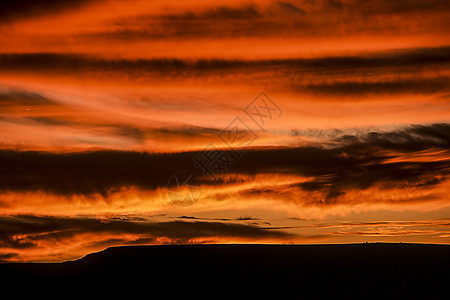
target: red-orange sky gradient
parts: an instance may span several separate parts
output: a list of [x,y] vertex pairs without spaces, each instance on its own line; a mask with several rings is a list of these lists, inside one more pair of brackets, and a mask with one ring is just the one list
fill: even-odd
[[389,242],[450,243],[450,2],[443,0],[317,0],[148,1],[90,0],[20,0],[0,5],[0,261],[21,261],[42,262],[71,260],[110,246],[185,243],[337,243],[385,241]]

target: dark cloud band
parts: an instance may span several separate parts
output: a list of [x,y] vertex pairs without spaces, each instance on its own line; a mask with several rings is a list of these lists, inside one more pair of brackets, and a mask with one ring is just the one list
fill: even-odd
[[181,221],[163,222],[141,221],[109,219],[101,219],[85,217],[65,217],[47,216],[17,215],[15,216],[0,216],[0,248],[8,248],[23,249],[36,247],[39,240],[55,241],[83,234],[133,234],[138,236],[142,239],[152,239],[164,237],[176,242],[187,242],[191,239],[200,238],[225,237],[245,238],[255,240],[272,238],[281,240],[294,237],[294,235],[283,231],[262,229],[256,226],[239,224],[195,221],[187,222]]
[[329,57],[306,59],[250,60],[235,60],[205,59],[195,60],[165,59],[108,60],[97,57],[71,54],[35,53],[23,54],[0,54],[0,65],[2,70],[47,72],[45,71],[63,71],[68,70],[75,71],[80,70],[127,71],[170,72],[198,72],[208,74],[208,72],[223,72],[259,68],[269,69],[275,68],[293,72],[298,71],[320,72],[327,71],[344,73],[349,70],[367,69],[371,68],[382,69],[388,67],[416,66],[421,68],[425,65],[443,65],[450,64],[450,47],[439,47],[437,48],[429,48],[407,49],[400,51],[385,52],[369,55],[338,57]]
[[[66,54],[37,53],[33,54],[0,54],[0,73],[31,73],[39,75],[68,75],[97,79],[102,78],[106,80],[147,81],[151,78],[156,82],[167,80],[174,82],[190,80],[204,80],[217,82],[220,84],[234,86],[241,83],[244,76],[246,84],[256,83],[264,85],[272,90],[282,90],[286,92],[318,94],[330,96],[354,96],[364,94],[386,95],[402,93],[407,94],[440,94],[449,92],[450,80],[444,71],[450,63],[450,48],[446,47],[433,48],[411,49],[367,55],[340,57],[326,57],[310,59],[240,60],[201,59],[197,60],[165,59],[104,59],[100,57]],[[261,78],[261,72],[271,74],[270,79]],[[435,70],[438,72],[431,73],[425,70]]]
[[[365,189],[378,182],[407,183],[413,186],[427,186],[439,184],[450,171],[450,160],[443,155],[450,147],[450,124],[436,124],[427,126],[413,126],[397,131],[381,133],[372,132],[357,136],[347,135],[335,138],[334,143],[321,147],[251,149],[247,150],[242,158],[230,168],[230,173],[251,175],[262,174],[292,174],[317,178],[299,185],[299,187],[308,191],[324,190],[332,199],[347,189]],[[30,152],[0,151],[0,191],[43,191],[63,195],[91,194],[98,193],[105,196],[121,187],[135,186],[145,190],[152,190],[159,187],[166,187],[169,179],[175,174],[187,170],[193,173],[201,173],[200,169],[195,167],[193,158],[199,155],[199,152],[193,152],[158,154],[115,151],[105,151],[65,154]],[[441,151],[442,158],[436,161],[401,161],[386,163],[386,161],[402,155],[418,152],[425,150]],[[197,184],[211,184],[209,180],[203,181],[199,176]]]

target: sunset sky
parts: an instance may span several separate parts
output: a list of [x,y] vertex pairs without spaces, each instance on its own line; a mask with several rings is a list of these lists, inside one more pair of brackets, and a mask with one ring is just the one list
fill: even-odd
[[15,0],[0,4],[0,261],[56,262],[75,259],[111,246],[182,243],[265,243],[288,244],[383,242],[450,243],[450,2],[446,0],[251,0],[182,1],[168,0]]

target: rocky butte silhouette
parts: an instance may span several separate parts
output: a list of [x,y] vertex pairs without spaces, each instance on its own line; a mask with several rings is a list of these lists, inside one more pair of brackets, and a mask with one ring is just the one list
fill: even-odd
[[162,289],[172,296],[182,296],[191,293],[208,298],[228,296],[277,297],[291,296],[297,298],[307,295],[341,297],[386,298],[407,297],[448,298],[450,289],[450,245],[442,245],[395,243],[363,243],[361,244],[323,245],[172,245],[112,247],[100,252],[87,255],[79,260],[60,263],[34,263],[2,264],[0,270],[6,287],[8,283],[19,282],[27,285],[40,287],[49,285],[69,288],[74,292],[92,288],[97,289],[101,288],[100,282],[108,282],[109,291],[117,287],[134,289],[144,286],[152,290]]

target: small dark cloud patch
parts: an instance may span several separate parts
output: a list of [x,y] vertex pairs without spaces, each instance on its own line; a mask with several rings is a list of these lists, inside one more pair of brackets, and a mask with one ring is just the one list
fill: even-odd
[[292,89],[300,91],[323,95],[350,96],[365,94],[375,94],[380,95],[385,94],[387,95],[405,93],[422,94],[430,94],[441,93],[450,91],[450,78],[446,77],[440,77],[436,78],[409,79],[409,80],[402,79],[387,81],[368,81],[364,82],[358,81],[351,81],[324,83],[319,83],[304,85],[293,86]]
[[39,125],[50,126],[64,126],[74,124],[71,122],[66,120],[58,119],[60,118],[48,117],[25,117],[22,119],[32,121],[39,124]]
[[35,106],[44,106],[57,104],[54,101],[38,93],[23,90],[15,89],[0,89],[0,107],[6,108],[12,106],[28,106],[26,107]]
[[148,132],[144,129],[127,125],[116,125],[115,128],[115,134],[117,135],[126,137],[131,138],[137,141],[138,142],[142,142],[146,139],[147,133]]
[[347,147],[360,148],[362,152],[364,148],[371,149],[376,148],[380,149],[395,150],[405,152],[414,152],[433,148],[440,149],[450,149],[450,123],[435,123],[437,124],[425,125],[412,125],[405,128],[394,131],[386,132],[371,132],[358,135],[346,136],[342,138],[339,137],[334,140],[339,144],[347,144]]
[[19,255],[16,253],[1,253],[0,256],[0,263],[5,262],[11,261],[10,260],[18,257]]
[[280,1],[278,2],[277,3],[278,7],[282,9],[284,11],[288,13],[291,13],[301,15],[305,15],[306,13],[304,10],[296,6],[289,2]]
[[261,219],[249,216],[242,216],[237,218],[236,219],[236,220],[241,221],[250,221],[259,220]]
[[190,216],[182,216],[177,218],[181,218],[188,219],[207,220],[211,220],[230,221],[256,221],[261,219],[259,218],[248,216],[242,216],[234,218],[202,218]]
[[[232,20],[244,19],[245,20],[262,17],[261,13],[256,6],[252,5],[248,5],[246,6],[234,7],[224,6],[220,6],[209,9],[205,11],[199,12],[190,12],[178,14],[164,15],[157,16],[156,19],[162,21],[166,23],[174,24],[176,22],[180,22],[183,24],[189,22],[221,21]],[[142,16],[143,20],[148,19],[144,16]]]
[[19,19],[37,16],[41,16],[55,13],[67,10],[79,8],[88,3],[93,2],[98,0],[15,0],[13,1],[2,1],[2,4],[0,6],[0,24],[5,23]]
[[181,219],[197,220],[202,219],[202,218],[191,216],[180,216],[176,218]]

